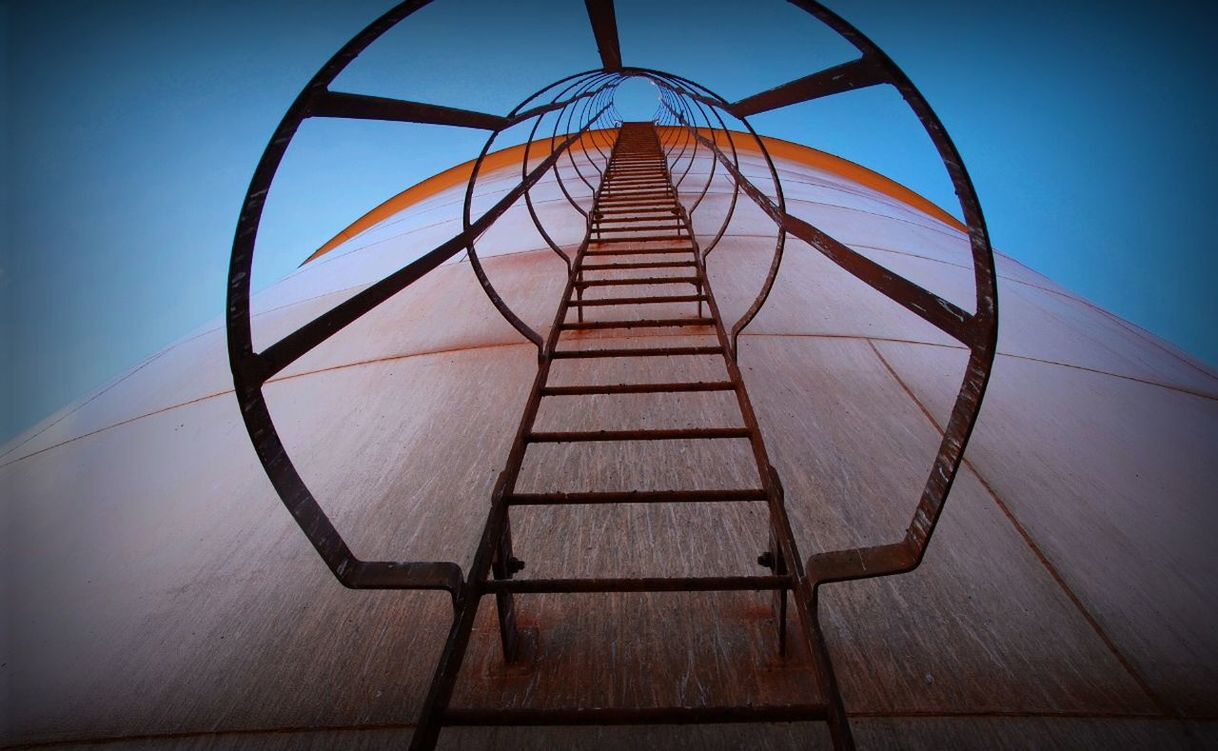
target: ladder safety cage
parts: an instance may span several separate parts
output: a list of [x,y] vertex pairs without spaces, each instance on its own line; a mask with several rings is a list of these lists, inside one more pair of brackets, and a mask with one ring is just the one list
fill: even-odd
[[[835,749],[853,749],[853,738],[818,619],[818,587],[823,584],[901,573],[918,567],[935,529],[979,412],[995,355],[998,312],[994,258],[980,204],[962,159],[935,113],[905,74],[869,38],[813,0],[789,0],[853,45],[860,57],[733,102],[682,76],[623,64],[612,0],[584,0],[602,67],[568,76],[535,92],[506,115],[330,90],[331,83],[368,46],[429,2],[408,0],[386,12],[341,48],[301,91],[276,129],[252,177],[236,226],[228,279],[227,322],[229,358],[238,402],[257,455],[281,500],[339,582],[353,589],[446,590],[455,612],[410,748],[433,749],[445,725],[506,725],[818,721],[827,723]],[[364,561],[355,556],[301,478],[280,440],[262,391],[267,381],[338,332],[464,250],[489,300],[509,323],[538,349],[538,370],[505,465],[496,484],[480,540],[468,572],[452,561]],[[968,364],[939,448],[903,539],[887,544],[801,556],[788,519],[781,480],[771,464],[737,363],[739,335],[763,307],[778,275],[787,234],[800,239],[855,277],[968,347]],[[771,591],[780,652],[786,653],[789,599],[795,609],[799,640],[811,663],[816,692],[813,700],[776,705],[514,709],[449,706],[482,597],[494,595],[504,659],[518,660],[522,650],[514,596],[527,593]],[[484,130],[490,134],[472,169],[463,204],[462,231],[260,351],[254,351],[249,286],[255,242],[268,190],[298,127],[309,117],[382,120]],[[971,244],[976,294],[975,313],[968,312],[864,256],[787,210],[777,169],[748,116],[880,84],[896,87],[930,136],[956,189]],[[765,503],[769,546],[757,559],[769,573],[695,577],[519,578],[524,565],[513,553],[510,516],[514,506]],[[747,441],[758,480],[754,488],[518,492],[517,481],[528,447],[546,443],[675,441]],[[516,315],[499,295],[478,258],[476,239],[522,199],[545,244],[567,265],[567,281],[553,323],[544,337]],[[732,392],[741,424],[692,428],[603,430],[539,430],[534,426],[542,400],[615,394],[693,394]],[[761,290],[739,320],[727,326],[720,316],[705,263],[727,232],[741,192],[774,222],[775,250]],[[556,385],[548,380],[555,359],[719,358],[727,375],[717,380]],[[480,215],[473,216],[473,197],[480,170],[501,133],[531,124],[521,158],[519,182]],[[531,190],[551,172],[562,196],[585,220],[585,236],[574,250],[560,246],[539,216]],[[582,331],[676,330],[712,338],[715,344],[594,348],[563,346]],[[632,76],[649,80],[659,88],[660,104],[651,122],[623,122],[612,101],[615,88]],[[713,232],[696,232],[694,218],[717,176],[731,180],[729,206]],[[682,306],[687,315],[625,319],[596,317],[605,312],[657,304]],[[763,156],[770,184],[755,184],[741,166],[737,137]],[[701,186],[693,166],[710,163]],[[648,292],[613,293],[619,285]]]

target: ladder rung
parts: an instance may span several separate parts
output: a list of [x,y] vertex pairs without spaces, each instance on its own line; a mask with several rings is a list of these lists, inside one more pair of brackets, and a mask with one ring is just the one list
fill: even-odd
[[620,214],[680,214],[681,212],[677,210],[677,204],[673,203],[668,206],[637,208],[639,209],[617,208],[606,209],[600,208],[593,208],[591,213],[596,214],[608,215],[606,217],[615,217]]
[[581,265],[577,270],[584,271],[618,270],[662,268],[685,268],[698,266],[695,261],[672,261],[670,262],[633,262],[590,264]]
[[531,432],[526,439],[533,443],[565,443],[584,442],[704,439],[708,440],[746,438],[751,437],[751,431],[745,427],[734,427],[730,428],[691,428],[573,431],[545,431]]
[[638,277],[626,279],[595,279],[575,283],[575,287],[610,286],[624,286],[670,284],[699,284],[699,277]]
[[[616,227],[608,228],[598,227],[592,231],[598,234],[609,233],[624,233],[628,232],[657,231],[671,230],[682,231],[686,229],[683,225],[669,226],[671,225],[647,225],[635,227]],[[677,235],[682,239],[688,236],[688,232],[684,235]]]
[[650,201],[641,203],[633,203],[611,204],[608,208],[623,210],[615,212],[606,212],[603,206],[594,207],[593,212],[602,216],[611,214],[670,213],[679,215],[677,204],[673,201],[658,202]]
[[617,243],[627,243],[634,242],[638,243],[661,242],[688,241],[690,238],[688,234],[679,234],[681,235],[663,236],[654,235],[650,236],[633,237],[596,238],[589,241],[596,244]]
[[615,189],[606,191],[598,195],[594,201],[599,205],[609,205],[634,200],[640,200],[649,201],[659,199],[673,200],[676,196],[675,191],[649,189],[645,190],[630,188],[626,189]]
[[623,192],[621,193],[608,194],[595,198],[595,207],[626,208],[657,206],[675,206],[675,193],[634,192]]
[[659,304],[673,303],[700,302],[708,299],[703,295],[671,295],[667,296],[625,298],[608,298],[581,300],[570,300],[569,305],[576,307],[591,307],[604,306]]
[[607,187],[618,185],[624,185],[641,184],[662,186],[669,187],[670,183],[668,176],[662,172],[657,171],[648,173],[644,172],[631,173],[625,174],[617,173],[609,175],[605,180],[603,184]]
[[642,209],[665,209],[677,211],[678,207],[675,193],[660,194],[659,200],[654,199],[644,200],[633,197],[607,197],[603,200],[596,199],[593,211],[602,210],[606,207],[612,209],[623,209],[635,207]]
[[823,721],[829,717],[827,704],[790,704],[785,705],[710,706],[694,707],[588,708],[559,708],[547,709],[525,708],[502,709],[450,708],[443,715],[444,724],[454,726],[546,726],[550,725],[591,726],[673,724],[709,724],[771,722]]
[[593,221],[599,224],[610,224],[617,225],[650,222],[673,221],[681,221],[679,216],[676,212],[672,212],[672,217],[668,219],[661,217],[644,215],[643,217],[632,213],[615,214],[612,218],[594,217]]
[[594,251],[590,250],[585,252],[585,256],[607,256],[640,255],[679,254],[688,254],[693,252],[695,248],[691,245],[686,247],[670,248],[626,249],[613,249]]
[[673,393],[684,392],[726,391],[734,389],[734,385],[728,381],[713,381],[711,382],[684,382],[592,385],[564,386],[546,386],[541,389],[541,396],[566,396],[608,394]]
[[604,207],[594,207],[591,213],[595,216],[603,216],[629,214],[636,215],[641,213],[656,214],[662,213],[680,216],[676,202],[666,201],[661,203],[651,202],[636,204],[614,204],[609,208],[621,210],[604,211]]
[[792,576],[752,576],[641,578],[587,578],[507,579],[486,581],[481,585],[486,592],[540,593],[644,592],[717,591],[756,591],[790,589],[793,584]]
[[704,317],[702,318],[652,319],[564,323],[560,325],[561,329],[570,331],[611,329],[690,327],[710,326],[714,324],[714,319]]
[[595,199],[597,205],[603,205],[618,206],[629,203],[645,203],[649,204],[666,203],[675,204],[676,191],[634,191],[632,192],[622,192],[615,194],[606,194]]
[[580,492],[524,493],[507,495],[504,499],[509,505],[523,506],[536,505],[589,505],[612,504],[757,502],[769,499],[764,489],[740,489],[739,490],[673,491]]
[[630,189],[626,189],[607,191],[600,193],[597,199],[598,203],[611,203],[617,200],[647,198],[668,198],[676,194],[672,189],[655,190],[651,189]]
[[612,358],[661,356],[690,356],[721,355],[725,352],[721,346],[693,346],[689,347],[631,348],[613,348],[578,350],[555,350],[550,353],[550,358],[555,359]]

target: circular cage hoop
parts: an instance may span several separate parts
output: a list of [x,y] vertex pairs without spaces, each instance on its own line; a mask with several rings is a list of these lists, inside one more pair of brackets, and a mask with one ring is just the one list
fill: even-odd
[[[623,67],[616,49],[608,51],[598,35],[604,68],[568,77],[543,88],[506,117],[330,91],[329,85],[369,45],[426,4],[425,0],[406,0],[384,14],[343,46],[304,87],[279,123],[254,172],[237,221],[229,269],[226,312],[229,358],[244,423],[261,464],[284,504],[339,581],[350,588],[445,589],[457,600],[463,590],[463,570],[453,562],[364,561],[356,558],[300,477],[279,437],[262,392],[263,384],[304,354],[462,250],[473,253],[473,240],[522,196],[540,229],[529,195],[531,187],[592,124],[558,137],[557,123],[551,137],[551,154],[501,203],[475,220],[468,211],[477,165],[466,197],[465,231],[372,285],[258,353],[253,348],[250,291],[254,247],[267,194],[287,149],[301,124],[310,117],[341,117],[430,123],[491,130],[480,164],[498,132],[535,118],[560,109],[554,102],[527,110],[521,108],[559,85],[585,76],[600,83],[634,75],[646,76],[662,89],[662,105],[686,131],[683,148],[706,148],[732,176],[738,191],[758,202],[776,222],[779,246],[764,291],[732,331],[733,339],[764,302],[781,257],[782,241],[788,233],[810,244],[863,281],[963,343],[969,349],[969,362],[938,451],[904,539],[892,544],[815,554],[803,566],[812,593],[819,584],[907,571],[918,566],[942,510],[975,423],[992,368],[996,344],[998,313],[994,257],[979,201],[958,151],[935,113],[911,81],[873,42],[840,17],[812,0],[789,0],[822,22],[861,53],[858,59],[733,104],[694,82],[663,72]],[[975,313],[964,311],[857,254],[810,225],[786,213],[776,171],[762,140],[746,121],[750,114],[878,83],[894,86],[921,122],[938,152],[959,198],[971,246],[976,292]],[[721,113],[738,119],[761,147],[774,178],[779,200],[773,201],[733,169],[735,146]],[[701,133],[702,121],[709,130],[726,132],[732,159]],[[513,323],[526,337],[531,330],[517,318]],[[499,300],[500,312],[514,317]],[[529,337],[540,347],[540,335]]]

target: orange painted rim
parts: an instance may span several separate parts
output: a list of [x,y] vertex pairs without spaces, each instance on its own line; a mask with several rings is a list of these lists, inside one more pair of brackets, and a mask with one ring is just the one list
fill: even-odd
[[[967,227],[944,209],[916,192],[872,170],[840,157],[804,145],[761,135],[767,152],[775,159],[805,165],[834,174],[896,200],[967,235]],[[330,239],[302,262],[303,266],[404,210],[444,191],[468,182],[475,162],[471,160],[430,177],[381,203]],[[497,169],[519,164],[527,145],[521,144],[487,154],[481,169],[484,175]],[[733,132],[737,153],[761,154],[761,150],[749,133]],[[533,142],[530,157],[543,160],[550,152],[550,143],[548,139]],[[727,133],[700,129],[701,133],[725,148],[729,146]],[[570,148],[586,148],[582,139]],[[685,130],[671,126],[660,126],[668,130]]]

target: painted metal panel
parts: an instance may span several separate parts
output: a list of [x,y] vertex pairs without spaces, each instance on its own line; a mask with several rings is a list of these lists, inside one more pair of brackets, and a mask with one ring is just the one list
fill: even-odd
[[[1074,747],[1181,743],[1182,727],[1155,718],[1165,709],[1212,718],[1218,678],[1215,612],[1212,494],[1218,375],[1013,263],[1003,263],[1004,325],[992,392],[963,474],[923,568],[908,577],[827,588],[825,622],[861,745],[885,749],[913,741],[1013,748],[1066,739]],[[178,746],[276,748],[305,736],[260,732],[275,728],[322,728],[308,742],[357,748],[409,732],[449,616],[444,595],[353,592],[338,587],[276,501],[241,432],[218,329],[183,341],[91,399],[8,446],[0,460],[15,566],[5,598],[14,603],[5,662],[14,686],[10,731],[18,741],[185,733]],[[360,555],[427,559],[468,556],[535,368],[535,353],[499,318],[464,263],[452,261],[301,359],[268,386],[268,398],[289,450],[319,498]],[[938,438],[918,402],[941,421],[963,367],[963,354],[943,334],[855,280],[803,244],[792,240],[771,300],[743,337],[741,363],[805,549],[890,540],[901,532]],[[749,510],[743,506],[713,523],[690,511],[534,512],[518,543],[543,572],[594,564],[631,572],[696,565],[733,573],[759,552]],[[792,211],[831,229],[858,251],[964,304],[971,265],[960,232],[867,185],[788,160]],[[394,214],[256,297],[255,337],[264,346],[451,234],[463,187],[452,187]],[[609,460],[595,445],[542,447],[521,481],[539,483],[546,458],[571,465],[572,490],[612,477],[624,487],[727,486],[747,464],[740,457],[674,441],[648,462]],[[478,246],[496,286],[528,323],[544,331],[565,278],[564,264],[534,236],[522,204]],[[709,258],[712,281],[727,319],[740,315],[760,287],[773,247],[772,227],[743,199],[725,241]],[[689,747],[792,747],[815,729],[579,730],[586,748],[683,742]],[[542,596],[521,606],[566,671],[594,665],[610,631],[581,646],[593,625],[579,606]],[[555,365],[555,384],[717,377],[712,365],[658,359],[643,372],[613,361],[565,361]],[[677,413],[641,396],[605,397],[601,417],[672,427],[678,419],[716,421],[723,405],[687,396]],[[740,601],[719,633],[690,610],[682,622],[695,633],[743,644],[733,635],[764,628],[768,610]],[[454,742],[490,747],[569,742],[572,732],[458,732]],[[657,338],[592,332],[583,346],[637,346]],[[615,605],[638,624],[663,614],[654,600]],[[551,202],[538,209],[573,238],[575,213]],[[678,675],[685,651],[633,655]],[[531,679],[506,675],[496,689],[518,698]],[[630,683],[604,698],[639,698],[655,687]],[[543,419],[579,425],[557,402]],[[798,676],[775,671],[771,689],[784,692]],[[485,631],[481,666],[491,669],[494,635]],[[488,175],[487,191],[516,179],[509,171]],[[592,547],[591,564],[555,541]],[[704,209],[712,220],[726,196],[711,193]],[[734,666],[710,664],[718,685]],[[559,198],[552,182],[538,193]]]

